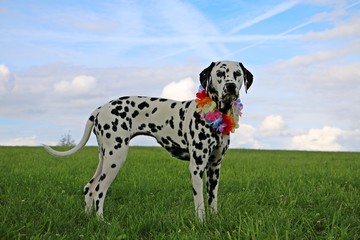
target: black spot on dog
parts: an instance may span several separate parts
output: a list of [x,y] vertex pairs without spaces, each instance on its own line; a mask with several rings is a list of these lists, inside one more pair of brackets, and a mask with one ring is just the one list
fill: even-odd
[[195,143],[195,148],[199,150],[202,150],[203,146],[202,142],[197,142],[199,143]]
[[106,133],[106,138],[110,139],[111,135],[110,133]]
[[158,132],[158,131],[155,124],[153,123],[149,123],[148,126],[149,127],[151,132],[154,133]]
[[100,200],[103,196],[103,193],[101,193],[103,192],[99,193],[98,197],[99,197]]
[[199,173],[200,178],[203,178],[203,172],[205,172],[201,170]]
[[105,124],[104,126],[104,130],[106,130],[110,129],[110,125],[109,124]]
[[129,131],[128,127],[124,121],[121,125],[122,128],[127,131],[128,129]]
[[141,110],[145,108],[148,108],[149,106],[148,102],[145,101],[141,103],[138,105],[139,110],[140,109]]
[[115,140],[117,143],[118,144],[113,147],[116,149],[117,149],[121,148],[122,144],[123,141],[121,137],[116,137]]
[[116,164],[112,164],[111,167],[111,168],[115,168],[117,165]]
[[96,200],[96,211],[100,210],[99,209],[99,205],[100,201],[98,200]]
[[126,112],[122,112],[118,114],[120,115],[119,116],[123,119],[126,117],[127,113]]
[[116,106],[115,109],[120,112],[121,110],[122,112],[122,106],[120,105],[118,106]]
[[154,114],[157,110],[156,106],[152,111],[152,114]]
[[84,190],[84,195],[88,195],[87,194],[89,190],[89,188],[87,186]]
[[198,165],[201,165],[203,162],[201,156],[198,156],[196,153],[196,151],[193,151],[193,158],[195,159],[195,163]]
[[195,133],[194,131],[190,129],[190,133],[192,139],[193,137],[194,139]]
[[204,131],[203,130],[199,133],[198,138],[199,136],[199,140],[205,140],[206,139],[206,135]]
[[140,130],[144,130],[146,126],[146,124],[142,123],[144,124],[142,124],[137,128]]
[[101,148],[102,153],[103,157],[105,154],[105,148]]
[[174,118],[172,115],[171,118],[167,120],[166,121],[165,123],[169,125],[170,125],[170,126],[173,130],[175,126],[174,125]]
[[215,172],[216,179],[219,179],[219,173],[220,173],[219,169],[216,169]]
[[166,145],[169,145],[170,143],[166,138],[162,137],[161,140],[162,143]]
[[173,109],[176,105],[178,103],[175,102],[173,103],[169,106]]
[[135,110],[132,115],[132,118],[135,118],[137,115],[138,117],[139,111]]
[[222,155],[225,155],[225,153],[227,149],[228,148],[224,148],[222,151]]
[[100,177],[100,181],[102,181],[106,178],[106,174],[105,173]]
[[179,111],[179,116],[182,121],[185,119],[185,113],[184,109],[181,108]]
[[113,106],[118,104],[122,104],[119,102],[122,102],[117,100],[113,100],[109,102],[109,104],[110,102],[112,106],[113,104]]

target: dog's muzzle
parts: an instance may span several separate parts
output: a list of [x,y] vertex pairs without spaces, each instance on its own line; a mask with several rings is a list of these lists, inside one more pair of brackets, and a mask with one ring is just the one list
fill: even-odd
[[222,101],[225,105],[230,104],[238,98],[238,92],[236,90],[237,85],[233,83],[229,83],[224,86],[224,88],[223,95],[221,99]]
[[232,83],[229,83],[224,86],[224,88],[223,93],[220,99],[220,104],[219,102],[220,110],[221,112],[225,113],[231,108],[232,104],[233,101],[237,101],[235,100],[238,99],[239,95],[237,91],[236,90],[236,84]]

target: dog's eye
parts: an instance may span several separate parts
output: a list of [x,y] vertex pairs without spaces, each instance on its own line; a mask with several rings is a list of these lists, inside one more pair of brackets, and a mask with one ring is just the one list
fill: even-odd
[[216,73],[217,77],[225,77],[225,72],[221,71],[219,71]]
[[241,76],[241,72],[240,71],[236,71],[235,73],[234,71],[234,78],[240,77]]

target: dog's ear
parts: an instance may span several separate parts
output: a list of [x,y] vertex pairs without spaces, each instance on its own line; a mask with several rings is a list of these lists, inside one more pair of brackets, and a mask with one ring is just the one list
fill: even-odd
[[241,68],[242,68],[244,75],[244,80],[245,90],[246,94],[248,89],[249,89],[253,82],[253,76],[251,72],[245,68],[243,64],[241,63],[239,63]]
[[211,72],[213,68],[216,65],[214,64],[216,63],[212,62],[209,67],[205,68],[200,74],[200,82],[203,88],[206,89],[207,89],[208,84],[210,81],[211,76]]

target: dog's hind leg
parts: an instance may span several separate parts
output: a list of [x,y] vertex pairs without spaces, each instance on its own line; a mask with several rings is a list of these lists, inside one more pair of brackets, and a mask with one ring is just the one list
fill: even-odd
[[89,214],[92,212],[93,206],[94,191],[96,184],[99,180],[102,171],[103,165],[103,158],[100,152],[99,153],[99,162],[96,171],[94,175],[84,188],[85,202],[85,212]]
[[110,186],[126,159],[128,151],[128,145],[124,145],[120,148],[111,150],[110,152],[102,154],[102,164],[101,173],[99,176],[98,180],[94,189],[93,199],[95,203],[96,213],[99,218],[103,218],[103,208],[106,194]]

